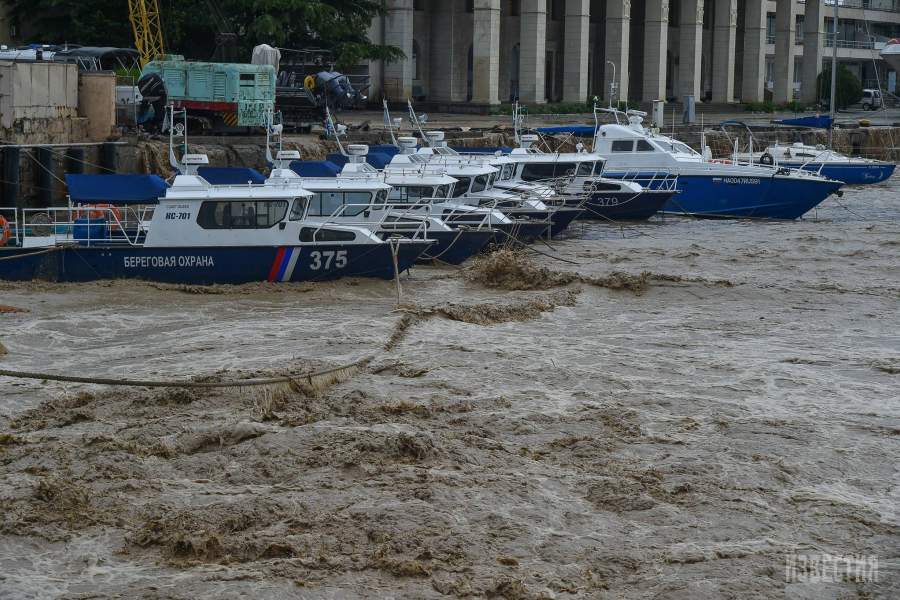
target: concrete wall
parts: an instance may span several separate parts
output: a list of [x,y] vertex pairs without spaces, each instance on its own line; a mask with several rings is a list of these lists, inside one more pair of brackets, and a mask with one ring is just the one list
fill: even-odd
[[0,64],[0,128],[11,129],[15,122],[22,119],[48,119],[72,117],[76,116],[78,103],[78,71],[75,65],[48,63],[16,63],[3,60]]
[[84,117],[88,120],[87,141],[104,141],[112,134],[116,121],[115,101],[116,97],[116,77],[114,73],[108,72],[84,72],[80,74],[78,89],[78,115]]

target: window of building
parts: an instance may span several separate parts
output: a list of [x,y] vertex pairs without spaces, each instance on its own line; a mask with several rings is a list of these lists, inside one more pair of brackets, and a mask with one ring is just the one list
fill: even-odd
[[354,241],[356,237],[355,233],[351,231],[347,231],[327,229],[319,229],[308,227],[303,227],[300,232],[299,239],[300,242],[307,242]]
[[565,0],[550,0],[550,6],[548,12],[550,12],[551,18],[552,20],[557,21],[563,20],[565,16]]
[[[309,216],[357,216],[369,208],[371,201],[371,193],[365,191],[357,192],[325,191],[316,193],[310,200]],[[342,210],[341,207],[345,205],[349,205]]]
[[776,19],[776,13],[767,13],[766,22],[766,36],[768,44],[775,44],[775,31],[776,27],[775,23]]
[[424,0],[414,0],[413,5],[414,10],[417,11],[423,11],[424,9]]
[[510,16],[520,16],[521,12],[521,0],[510,0]]
[[612,142],[612,152],[632,152],[635,143],[631,140],[618,140]]
[[650,143],[642,139],[637,141],[636,151],[641,152],[655,151],[655,149]]
[[265,229],[270,228],[283,220],[287,213],[288,203],[285,199],[274,201],[204,201],[201,205],[197,218],[197,222],[200,227],[206,229]]
[[420,79],[420,67],[419,63],[420,53],[420,48],[418,42],[414,39],[412,43],[412,57],[411,57],[413,65],[413,79]]
[[474,0],[467,0],[466,3],[465,8],[466,12],[470,13],[474,13]]
[[590,22],[594,23],[598,23],[602,21],[605,13],[605,0],[591,0],[590,5]]

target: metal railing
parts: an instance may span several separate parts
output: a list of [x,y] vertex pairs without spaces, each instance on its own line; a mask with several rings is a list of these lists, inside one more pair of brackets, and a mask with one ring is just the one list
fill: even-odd
[[21,224],[17,224],[17,242],[22,246],[33,246],[37,247],[67,245],[120,245],[139,246],[143,244],[147,231],[145,224],[152,216],[154,207],[145,207],[139,211],[132,208],[93,205],[55,208],[21,209]]

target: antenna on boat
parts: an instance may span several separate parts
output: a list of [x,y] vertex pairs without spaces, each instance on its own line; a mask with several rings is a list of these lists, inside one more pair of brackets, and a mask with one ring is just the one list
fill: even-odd
[[387,127],[391,137],[392,144],[399,147],[397,138],[395,136],[394,132],[393,123],[391,119],[387,100],[383,98],[383,118],[385,127]]
[[283,123],[275,124],[275,113],[274,110],[270,113],[266,129],[266,157],[268,164],[274,166],[276,162],[271,153],[270,140],[273,137],[277,137],[278,153],[279,155],[283,148]]
[[410,121],[416,128],[424,140],[426,137],[423,130],[418,116],[415,111],[410,99],[408,97],[407,101],[408,109],[410,117]]
[[828,145],[829,149],[833,149],[833,139],[836,99],[837,75],[837,65],[838,45],[837,41],[839,26],[839,3],[834,1],[834,11],[833,22],[834,34],[832,58],[830,97],[830,122],[828,132]]
[[326,114],[326,131],[331,133],[335,139],[341,154],[345,156],[349,156],[346,152],[340,139],[340,134],[338,128],[335,123],[330,112],[330,110],[326,104],[325,110]]
[[[169,160],[171,167],[180,173],[185,173],[185,167],[178,159],[174,150],[176,138],[183,138],[182,147],[182,155],[187,154],[188,147],[187,136],[187,110],[183,109],[176,111],[174,105],[171,103],[166,106],[166,121],[168,121],[169,139]],[[182,117],[182,122],[175,124],[175,118],[179,113]]]

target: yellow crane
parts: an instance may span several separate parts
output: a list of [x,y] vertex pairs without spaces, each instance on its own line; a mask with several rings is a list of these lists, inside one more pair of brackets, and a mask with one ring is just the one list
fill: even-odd
[[129,18],[132,25],[136,45],[139,55],[141,68],[151,61],[163,57],[164,53],[163,39],[158,0],[128,0],[129,10]]

